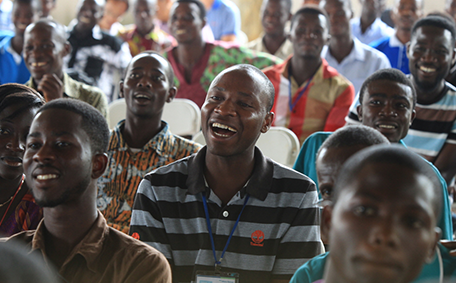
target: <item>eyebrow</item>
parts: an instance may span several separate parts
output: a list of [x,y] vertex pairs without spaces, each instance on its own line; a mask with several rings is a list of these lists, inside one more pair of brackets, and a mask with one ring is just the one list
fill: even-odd
[[[237,91],[236,93],[244,97],[246,97],[250,98],[254,97],[254,94],[250,93],[243,92],[241,91]],[[226,89],[218,86],[215,86],[211,89],[216,89],[214,90],[219,91],[221,92],[226,91]]]
[[[382,93],[372,93],[374,94],[370,94],[369,97],[379,97],[386,98],[387,96],[386,94]],[[408,102],[409,102],[409,101],[406,96],[396,95],[394,95],[393,98],[396,99],[404,100]]]
[[[51,132],[51,135],[55,137],[59,137],[67,135],[71,136],[74,135],[70,132],[66,131],[54,132],[55,131]],[[43,135],[39,132],[33,132],[28,135],[30,137],[40,137]]]

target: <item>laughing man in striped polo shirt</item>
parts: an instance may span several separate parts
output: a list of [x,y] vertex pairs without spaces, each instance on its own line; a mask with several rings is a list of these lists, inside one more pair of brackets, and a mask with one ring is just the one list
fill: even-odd
[[250,65],[236,65],[222,72],[212,82],[202,109],[202,130],[208,145],[194,155],[158,169],[147,175],[139,186],[133,209],[130,231],[131,235],[149,244],[165,254],[172,267],[174,282],[213,282],[219,276],[227,277],[226,282],[254,283],[259,282],[288,282],[294,272],[300,265],[321,252],[318,209],[316,205],[317,195],[314,183],[306,176],[282,166],[263,156],[255,144],[260,134],[268,131],[274,117],[271,109],[274,99],[274,89],[271,83],[260,70]]

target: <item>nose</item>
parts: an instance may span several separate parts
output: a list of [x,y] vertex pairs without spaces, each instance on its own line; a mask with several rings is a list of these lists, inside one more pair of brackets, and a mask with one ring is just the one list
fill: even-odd
[[43,163],[41,164],[49,163],[55,159],[52,149],[49,145],[44,144],[34,153],[33,157],[33,161],[34,161],[38,163]]
[[436,57],[433,51],[429,48],[427,48],[423,54],[421,58],[421,60],[427,62],[431,62],[436,60]]
[[396,117],[397,115],[397,113],[393,106],[389,103],[386,103],[383,107],[379,113],[379,115],[386,116],[391,116]]
[[152,88],[152,85],[148,77],[149,76],[143,75],[141,79],[138,82],[137,86],[140,87]]
[[377,219],[373,227],[370,232],[369,240],[372,245],[377,246],[385,247],[394,248],[399,246],[399,240],[398,231],[393,219],[390,219],[391,217],[387,218]]
[[14,152],[24,152],[24,143],[21,143],[18,137],[12,137],[10,141],[6,144],[6,148]]
[[221,115],[226,116],[236,116],[236,111],[235,106],[231,100],[229,99],[223,101],[216,107],[215,112]]

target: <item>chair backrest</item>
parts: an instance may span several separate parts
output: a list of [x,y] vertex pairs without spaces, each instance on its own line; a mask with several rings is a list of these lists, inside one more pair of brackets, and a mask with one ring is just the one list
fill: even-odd
[[[282,127],[271,127],[267,133],[261,134],[256,144],[260,148],[264,155],[272,159],[277,162],[287,166],[292,167],[294,163],[299,152],[300,146],[299,140],[295,134],[290,130],[286,128]],[[204,137],[201,131],[194,136],[193,140],[201,144],[206,144]]]
[[[162,119],[167,122],[172,133],[183,136],[192,136],[200,130],[201,118],[201,112],[197,105],[192,100],[175,98],[171,103],[165,103]],[[125,99],[121,98],[112,102],[108,108],[108,124],[110,128],[114,128],[120,120],[125,119],[126,113],[126,106]]]

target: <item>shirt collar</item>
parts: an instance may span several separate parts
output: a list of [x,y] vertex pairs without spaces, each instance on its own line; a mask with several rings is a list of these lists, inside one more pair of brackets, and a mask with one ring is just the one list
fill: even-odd
[[395,34],[390,37],[389,45],[392,47],[404,47],[405,45],[397,38],[396,34]]
[[[75,246],[61,267],[63,268],[78,254],[85,258],[87,268],[93,272],[97,272],[97,267],[98,259],[102,252],[104,240],[108,233],[109,228],[106,223],[106,221],[99,211],[97,219],[83,239]],[[40,249],[45,259],[46,258],[45,247],[45,231],[44,220],[42,220],[38,226],[32,241],[32,251]]]
[[[359,61],[364,61],[365,59],[366,54],[365,50],[362,45],[364,45],[357,38],[353,37],[353,47],[349,54],[343,59],[341,63],[345,61],[345,60],[349,60],[351,59]],[[323,47],[321,55],[324,58],[330,58],[336,62],[338,62],[337,61],[331,53],[328,45],[327,45]]]
[[[262,201],[266,199],[267,195],[271,188],[273,177],[273,161],[263,155],[261,151],[256,146],[254,156],[255,162],[253,172],[245,189],[246,193]],[[201,192],[205,192],[206,188],[204,177],[205,158],[207,150],[207,145],[194,155],[191,156],[188,161],[188,177],[186,183],[188,189],[188,193],[194,195]]]
[[[143,146],[142,151],[149,150],[153,150],[157,152],[157,154],[162,155],[162,156],[172,151],[172,147],[173,148],[176,141],[173,134],[169,131],[169,127],[167,123],[161,120],[162,125],[162,129],[147,143]],[[125,125],[125,120],[121,120],[114,129],[111,134],[117,141],[109,144],[111,144],[108,149],[109,151],[113,150],[122,151],[128,151],[129,147],[123,137],[121,133]]]

